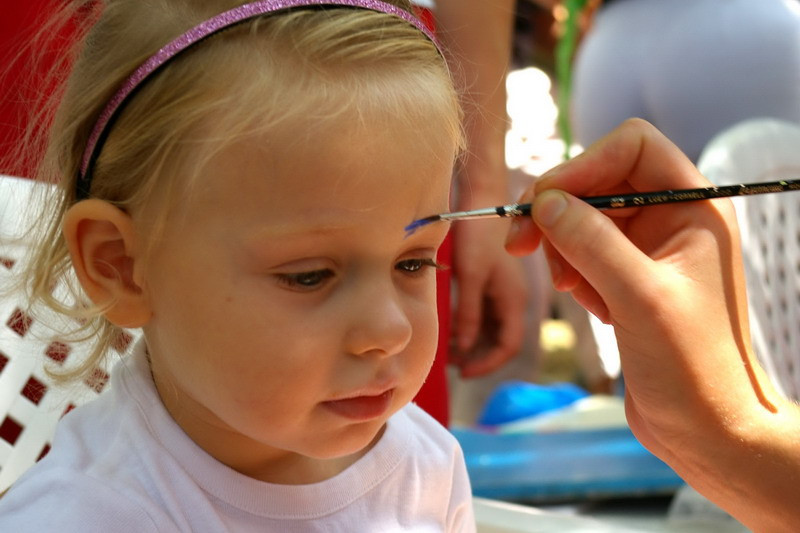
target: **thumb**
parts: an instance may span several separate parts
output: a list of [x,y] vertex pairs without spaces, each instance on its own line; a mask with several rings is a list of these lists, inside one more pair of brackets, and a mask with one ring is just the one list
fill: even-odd
[[597,292],[609,310],[618,309],[630,298],[632,290],[645,286],[651,260],[632,243],[610,218],[581,200],[562,191],[550,189],[539,193],[535,198],[532,212],[534,221],[540,229],[544,237],[560,256],[550,259],[567,263],[561,266],[562,270],[573,269]]

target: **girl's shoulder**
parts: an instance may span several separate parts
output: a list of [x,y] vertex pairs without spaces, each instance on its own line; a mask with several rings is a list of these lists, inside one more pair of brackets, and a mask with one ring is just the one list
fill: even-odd
[[414,403],[410,403],[395,415],[399,422],[413,426],[422,434],[427,436],[442,445],[449,447],[458,443],[452,433],[438,421],[421,408]]
[[162,521],[165,517],[159,516],[144,502],[124,494],[100,479],[72,469],[59,467],[47,469],[34,469],[18,480],[0,499],[0,531],[49,531],[57,528],[60,533],[81,532],[135,531],[140,532],[170,531],[169,522]]
[[436,469],[436,465],[449,469],[456,465],[463,463],[463,454],[459,442],[451,432],[426,412],[415,404],[411,403],[393,416],[389,422],[389,433],[394,435],[403,434],[406,441],[402,444],[406,453],[413,456],[418,460],[427,463]]

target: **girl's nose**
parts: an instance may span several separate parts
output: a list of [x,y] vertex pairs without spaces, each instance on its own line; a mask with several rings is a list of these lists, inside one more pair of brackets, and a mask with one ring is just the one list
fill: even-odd
[[408,313],[402,304],[401,297],[392,285],[367,291],[360,291],[359,297],[355,298],[349,311],[350,316],[349,325],[345,340],[347,352],[361,356],[374,355],[384,357],[395,355],[402,352],[410,342],[413,328]]

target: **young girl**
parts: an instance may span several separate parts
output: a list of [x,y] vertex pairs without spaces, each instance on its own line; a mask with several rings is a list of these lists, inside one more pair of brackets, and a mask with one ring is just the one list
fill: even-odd
[[[65,416],[49,454],[12,486],[0,502],[0,530],[127,531],[474,531],[470,489],[461,451],[453,437],[410,402],[426,377],[436,349],[435,254],[448,228],[436,224],[405,239],[404,228],[411,220],[447,210],[452,166],[461,144],[457,98],[441,53],[431,35],[405,8],[373,0],[174,1],[108,0],[83,43],[55,122],[40,179],[61,178],[63,197],[30,274],[35,299],[52,302],[49,289],[72,268],[92,306],[78,305],[73,313],[100,338],[95,355],[103,356],[122,328],[142,328],[144,334],[130,356],[115,365],[111,392]],[[77,376],[97,364],[91,359],[75,372]]]

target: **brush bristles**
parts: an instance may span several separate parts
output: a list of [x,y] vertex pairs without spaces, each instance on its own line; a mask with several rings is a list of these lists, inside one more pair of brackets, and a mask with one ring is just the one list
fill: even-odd
[[441,220],[441,215],[433,215],[431,216],[416,220],[411,223],[404,228],[406,232],[406,238],[414,233],[421,227],[437,221]]

